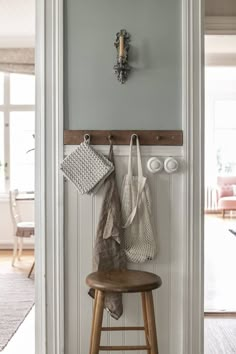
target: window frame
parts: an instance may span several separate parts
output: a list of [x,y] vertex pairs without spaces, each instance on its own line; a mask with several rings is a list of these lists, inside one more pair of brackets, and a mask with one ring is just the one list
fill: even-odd
[[3,114],[3,122],[4,126],[3,128],[4,132],[3,137],[4,135],[4,165],[7,164],[5,167],[5,176],[4,178],[5,182],[4,187],[4,191],[0,193],[0,198],[3,199],[9,193],[10,187],[11,166],[10,159],[10,116],[11,112],[35,112],[35,105],[29,104],[11,104],[10,99],[11,90],[10,83],[10,73],[3,72],[4,77],[3,80],[3,104],[0,104],[0,110]]

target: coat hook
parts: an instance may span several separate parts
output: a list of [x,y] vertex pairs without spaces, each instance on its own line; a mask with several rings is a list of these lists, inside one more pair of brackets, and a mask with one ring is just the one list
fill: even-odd
[[111,135],[110,134],[107,138],[110,144],[112,144],[113,136]]
[[90,135],[88,134],[84,134],[84,142],[89,143],[90,143]]
[[136,138],[137,140],[138,136],[137,134],[132,134],[131,137],[132,139]]

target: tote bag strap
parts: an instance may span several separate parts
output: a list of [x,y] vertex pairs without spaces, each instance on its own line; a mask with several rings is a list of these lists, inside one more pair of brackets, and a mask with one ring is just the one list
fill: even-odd
[[136,137],[137,155],[138,175],[138,190],[136,202],[134,207],[131,213],[127,219],[123,228],[126,228],[131,225],[133,221],[136,214],[141,196],[145,186],[146,180],[146,179],[143,175],[142,165],[141,158],[139,140],[137,135],[133,134],[131,137],[130,146],[130,151],[128,163],[128,178],[130,183],[132,183],[133,172],[132,169],[132,155],[133,137]]
[[130,141],[130,147],[128,163],[128,173],[129,179],[131,179],[133,175],[132,162],[132,155],[133,141],[135,137],[136,139],[136,143],[137,159],[138,173],[138,177],[143,177],[142,163],[141,160],[140,148],[139,139],[137,135],[136,134],[132,134]]
[[131,225],[133,221],[136,214],[138,208],[139,202],[140,199],[145,186],[146,180],[145,176],[144,178],[143,176],[141,183],[139,183],[139,185],[137,197],[136,203],[134,208],[123,226],[123,228],[126,228]]

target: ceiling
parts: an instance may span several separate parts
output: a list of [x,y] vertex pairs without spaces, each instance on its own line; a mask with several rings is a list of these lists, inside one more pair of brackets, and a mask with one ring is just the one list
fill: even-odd
[[30,46],[34,45],[35,29],[35,0],[0,0],[0,47],[13,47]]

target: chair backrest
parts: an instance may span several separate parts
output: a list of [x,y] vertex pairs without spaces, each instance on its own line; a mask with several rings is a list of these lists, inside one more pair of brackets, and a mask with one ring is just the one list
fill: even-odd
[[17,223],[21,221],[20,219],[20,215],[18,209],[16,201],[16,197],[18,193],[18,190],[16,189],[9,192],[10,212],[15,229],[16,229],[17,225]]

